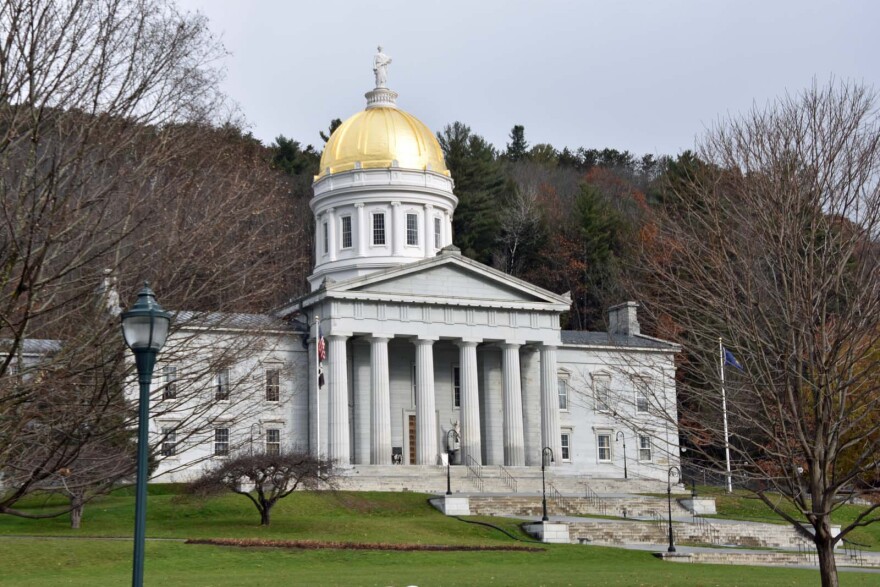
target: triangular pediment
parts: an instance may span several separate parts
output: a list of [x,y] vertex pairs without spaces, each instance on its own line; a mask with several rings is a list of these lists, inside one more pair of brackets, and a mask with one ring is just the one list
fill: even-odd
[[435,258],[398,267],[364,277],[329,286],[328,292],[384,296],[416,300],[427,299],[437,303],[471,300],[475,302],[481,301],[504,304],[535,304],[566,305],[570,303],[567,296],[558,295],[458,255],[442,255]]

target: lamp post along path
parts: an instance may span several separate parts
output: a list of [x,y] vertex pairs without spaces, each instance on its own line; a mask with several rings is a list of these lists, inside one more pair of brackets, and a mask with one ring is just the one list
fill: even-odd
[[[453,448],[452,449],[452,444],[458,436],[457,432],[454,428],[448,430],[446,434],[447,454],[447,488],[446,495],[451,495],[451,464]],[[450,443],[450,435],[452,435],[453,440]]]
[[547,522],[549,519],[547,509],[545,475],[545,471],[547,460],[547,455],[549,451],[550,463],[554,462],[554,457],[552,449],[553,448],[547,447],[542,448],[541,470],[542,474],[542,522]]
[[623,455],[624,471],[625,479],[628,479],[628,473],[627,464],[625,435],[622,431],[618,431],[616,435],[616,440],[622,440],[623,444]]
[[668,552],[673,553],[677,551],[674,545],[674,540],[671,514],[671,480],[674,472],[677,478],[680,478],[681,474],[679,468],[675,466],[668,468],[668,482],[667,486],[668,508],[668,539],[669,541]]
[[135,526],[132,583],[133,587],[141,587],[143,583],[144,551],[147,494],[146,489],[148,470],[148,442],[150,387],[157,354],[165,344],[171,321],[170,314],[161,308],[147,282],[145,282],[133,307],[121,314],[123,334],[126,344],[132,351],[135,357],[139,389],[137,462]]

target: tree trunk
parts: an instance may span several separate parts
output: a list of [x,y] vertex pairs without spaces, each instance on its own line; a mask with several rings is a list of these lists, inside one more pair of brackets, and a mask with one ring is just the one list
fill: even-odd
[[822,587],[838,587],[838,578],[830,525],[830,521],[826,516],[816,530],[815,542],[817,549],[820,571],[821,583]]
[[72,509],[70,511],[70,523],[72,529],[78,529],[80,528],[84,507],[84,502],[81,496],[72,496],[70,499]]
[[263,526],[270,526],[270,508],[263,508],[260,512],[261,516],[261,520],[260,524]]

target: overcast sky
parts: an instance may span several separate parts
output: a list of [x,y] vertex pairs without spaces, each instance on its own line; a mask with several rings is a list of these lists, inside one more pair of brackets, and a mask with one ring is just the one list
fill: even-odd
[[880,2],[875,0],[824,2],[812,0],[541,1],[493,0],[396,1],[178,0],[184,9],[203,12],[229,52],[225,90],[239,105],[255,136],[268,143],[279,134],[321,146],[318,131],[326,128],[331,118],[346,118],[365,107],[363,93],[373,88],[372,57],[380,42],[391,59],[388,86],[399,93],[398,106],[422,119],[433,131],[459,119],[503,150],[513,124],[524,124],[529,144],[546,142],[558,147],[612,147],[641,153],[674,154],[693,146],[696,137],[721,116],[737,113],[781,95],[808,87],[814,77],[825,83],[831,75],[880,87]]

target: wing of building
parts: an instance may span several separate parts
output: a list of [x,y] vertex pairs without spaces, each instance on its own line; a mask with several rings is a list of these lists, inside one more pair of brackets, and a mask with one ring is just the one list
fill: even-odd
[[354,469],[391,466],[433,467],[446,460],[472,467],[540,467],[543,459],[561,473],[609,478],[638,477],[665,480],[668,467],[679,463],[678,435],[675,420],[674,344],[641,335],[634,301],[609,309],[609,332],[560,331],[560,314],[568,310],[572,300],[463,257],[453,243],[452,220],[458,201],[436,137],[421,121],[396,106],[397,93],[383,87],[367,92],[367,106],[336,129],[325,147],[311,205],[316,225],[315,265],[309,294],[278,309],[274,316],[184,316],[185,323],[168,345],[223,349],[230,341],[251,338],[252,351],[217,372],[198,375],[216,406],[203,409],[211,424],[190,435],[186,427],[200,428],[186,402],[177,409],[162,408],[175,401],[178,378],[198,370],[193,364],[175,364],[174,351],[160,355],[152,428],[164,444],[158,480],[182,480],[198,469],[237,450],[306,449]]

